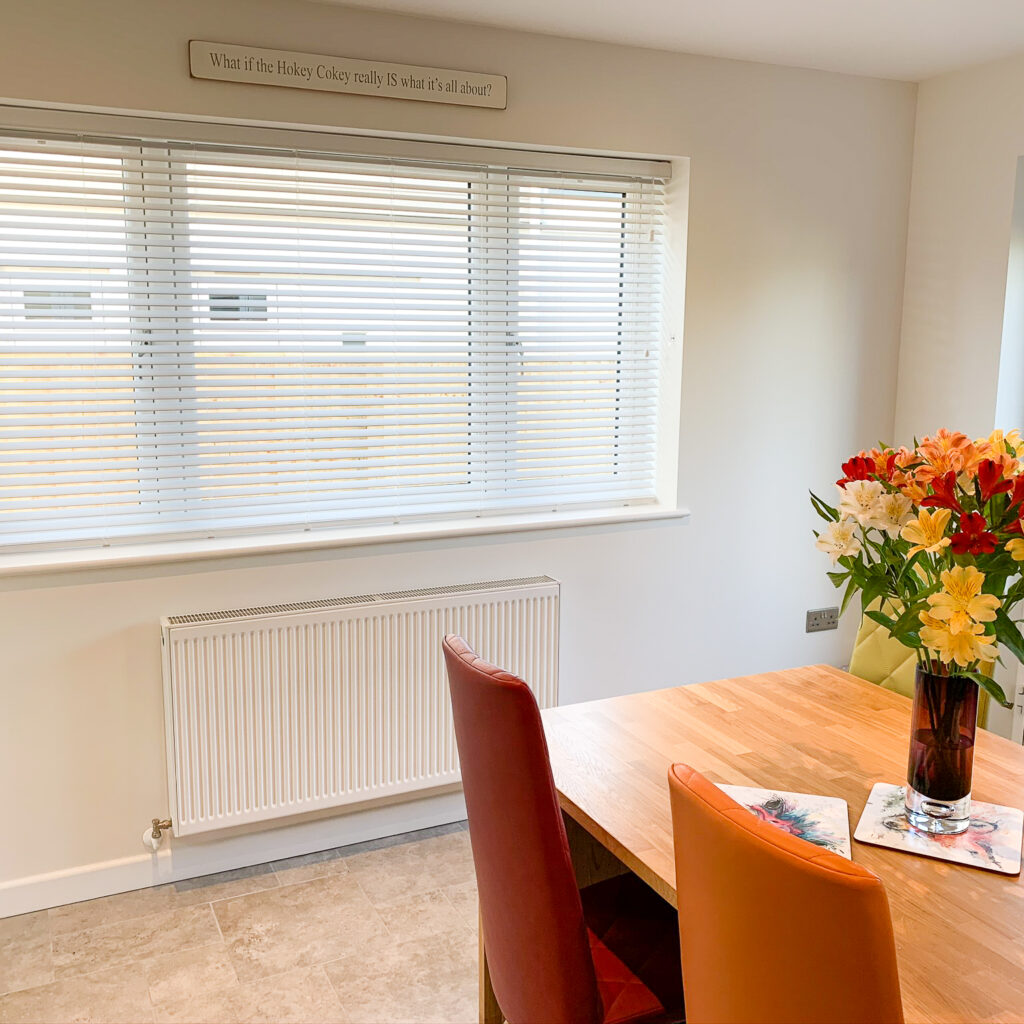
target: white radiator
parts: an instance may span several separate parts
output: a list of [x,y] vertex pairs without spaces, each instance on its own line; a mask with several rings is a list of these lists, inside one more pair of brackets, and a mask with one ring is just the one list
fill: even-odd
[[559,584],[546,576],[169,617],[162,620],[164,695],[170,808],[174,834],[183,836],[458,783],[459,771],[441,644],[444,633],[461,633],[481,656],[525,678],[544,707],[557,703]]

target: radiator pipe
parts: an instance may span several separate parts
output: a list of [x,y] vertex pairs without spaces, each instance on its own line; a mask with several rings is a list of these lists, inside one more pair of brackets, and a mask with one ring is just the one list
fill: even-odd
[[143,833],[142,838],[143,845],[148,849],[154,852],[158,851],[163,841],[163,832],[172,828],[172,823],[170,819],[165,819],[153,818],[150,825]]

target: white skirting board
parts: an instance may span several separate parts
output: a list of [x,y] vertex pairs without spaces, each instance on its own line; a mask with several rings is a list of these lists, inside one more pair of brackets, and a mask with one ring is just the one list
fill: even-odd
[[461,789],[411,801],[369,808],[238,835],[224,835],[196,840],[166,839],[159,853],[134,856],[0,882],[0,919],[66,904],[329,849],[462,820],[467,815]]

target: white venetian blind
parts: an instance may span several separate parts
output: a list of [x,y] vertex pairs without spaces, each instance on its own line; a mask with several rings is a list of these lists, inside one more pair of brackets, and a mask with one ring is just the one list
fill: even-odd
[[0,544],[64,546],[436,517],[635,503],[653,499],[659,374],[663,189],[660,180],[610,175],[129,140],[7,137],[0,147]]

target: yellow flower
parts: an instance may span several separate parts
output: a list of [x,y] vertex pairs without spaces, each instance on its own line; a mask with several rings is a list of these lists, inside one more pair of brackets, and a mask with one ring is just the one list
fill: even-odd
[[833,564],[836,564],[839,557],[857,555],[861,549],[861,543],[855,533],[855,522],[849,518],[839,522],[830,522],[825,530],[818,538],[815,545],[818,549],[824,551],[830,555]]
[[1003,454],[1014,456],[1020,453],[1023,443],[1019,429],[1015,429],[1005,433],[998,429],[993,431],[987,439],[979,439],[975,444],[979,446],[987,445],[989,450],[996,456]]
[[936,553],[950,544],[950,539],[944,536],[945,531],[951,516],[951,510],[939,508],[930,514],[926,509],[920,509],[917,517],[910,520],[902,529],[900,536],[914,545],[908,553],[908,558],[920,551]]
[[957,566],[941,573],[940,577],[944,590],[928,597],[931,615],[936,619],[944,621],[950,633],[954,635],[972,630],[975,624],[994,620],[1001,601],[995,595],[981,594],[981,588],[986,576],[973,566]]
[[1008,541],[1004,548],[1009,552],[1015,561],[1024,561],[1024,538],[1018,538]]
[[987,662],[995,661],[999,653],[994,642],[994,637],[984,634],[984,627],[976,623],[972,624],[969,629],[954,633],[947,623],[925,612],[921,612],[919,616],[923,625],[919,633],[922,643],[928,648],[936,652],[943,663],[955,662],[958,666],[966,668],[976,661]]

